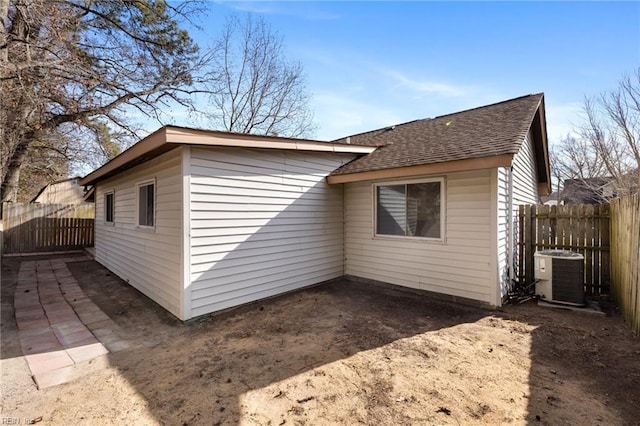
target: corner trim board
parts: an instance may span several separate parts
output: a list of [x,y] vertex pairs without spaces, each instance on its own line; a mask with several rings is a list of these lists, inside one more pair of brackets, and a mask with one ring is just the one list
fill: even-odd
[[191,209],[191,190],[190,186],[191,170],[191,149],[189,145],[182,148],[182,237],[181,264],[182,276],[181,283],[182,291],[180,291],[181,297],[181,312],[182,320],[190,319],[192,316],[191,295],[192,297],[191,284],[191,217],[190,213]]

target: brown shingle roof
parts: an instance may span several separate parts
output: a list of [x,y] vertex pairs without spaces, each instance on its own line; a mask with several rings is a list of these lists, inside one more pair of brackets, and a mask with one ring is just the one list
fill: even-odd
[[[374,152],[356,159],[334,171],[332,175],[348,174],[436,163],[517,153],[533,121],[536,112],[543,98],[543,93],[521,97],[486,106],[429,119],[418,120],[348,137],[348,144],[379,146]],[[345,143],[347,137],[334,141]]]

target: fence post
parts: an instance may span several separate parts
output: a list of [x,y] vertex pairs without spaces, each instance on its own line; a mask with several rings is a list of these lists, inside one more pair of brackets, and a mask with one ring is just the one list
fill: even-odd
[[[602,231],[601,227],[602,223],[602,210],[601,205],[594,206],[593,229],[593,248],[592,252],[593,260],[593,280],[594,286],[593,291],[602,294],[602,284],[601,269],[600,265],[602,261],[602,253],[603,249],[601,245],[601,239]],[[599,247],[599,250],[595,249]]]
[[610,205],[603,205],[601,211],[604,212],[603,219],[604,222],[601,227],[601,239],[600,243],[601,251],[601,291],[605,290],[609,293],[611,286],[611,251],[612,249],[610,233],[612,220],[612,209]]
[[584,282],[588,294],[590,295],[594,293],[595,285],[595,281],[593,275],[593,256],[594,248],[593,227],[594,205],[583,206],[584,210],[584,215],[583,215],[585,238],[584,242],[585,246],[584,255],[585,266],[584,270],[585,276]]
[[550,206],[549,217],[549,227],[550,225],[549,234],[549,248],[555,248],[557,245],[557,230],[558,226],[557,221],[557,206],[553,205],[554,206]]

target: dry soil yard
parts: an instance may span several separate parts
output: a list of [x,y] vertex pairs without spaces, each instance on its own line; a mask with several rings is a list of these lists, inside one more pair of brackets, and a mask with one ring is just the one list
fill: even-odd
[[18,342],[12,301],[20,258],[4,259],[2,269],[2,419],[42,419],[42,424],[229,424],[287,425],[292,424],[537,424],[623,425],[640,424],[640,339],[635,338],[615,311],[605,317],[539,307],[532,303],[491,311],[435,300],[428,297],[346,281],[339,281],[183,324],[91,260],[67,263],[70,270],[86,294],[119,326],[120,337],[130,343],[130,348],[83,363],[84,374],[72,382],[40,390],[35,388]]

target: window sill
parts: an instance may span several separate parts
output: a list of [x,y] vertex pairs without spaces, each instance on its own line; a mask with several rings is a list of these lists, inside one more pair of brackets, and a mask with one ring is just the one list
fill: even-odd
[[446,243],[445,238],[438,238],[416,237],[404,236],[382,235],[375,235],[371,238],[375,240],[400,241],[413,242],[433,244],[445,245]]

